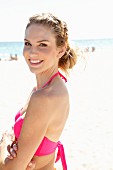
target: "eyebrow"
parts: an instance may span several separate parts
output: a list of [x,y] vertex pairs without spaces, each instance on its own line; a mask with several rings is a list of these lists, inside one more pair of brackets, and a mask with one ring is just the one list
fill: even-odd
[[[41,40],[39,41],[35,42],[37,43],[46,42],[50,42],[47,40]],[[23,40],[26,41],[31,42],[29,40],[25,39]]]

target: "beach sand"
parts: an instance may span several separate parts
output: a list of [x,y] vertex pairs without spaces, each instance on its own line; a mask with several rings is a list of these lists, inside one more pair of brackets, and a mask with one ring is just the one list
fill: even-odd
[[[67,162],[68,166],[68,170],[113,170],[113,111],[113,94],[112,90],[113,84],[113,49],[104,49],[102,50],[97,50],[93,52],[86,53],[85,60],[80,57],[77,64],[71,73],[67,83],[67,87],[69,91],[70,97],[70,114],[61,138],[62,143],[64,144]],[[35,79],[34,75],[30,72],[23,59],[19,59],[18,61],[0,61],[0,134],[6,130],[11,128],[14,120],[14,116],[16,112],[20,109],[26,100],[28,95],[31,90],[35,85]],[[60,161],[56,166],[58,170],[62,170]]]

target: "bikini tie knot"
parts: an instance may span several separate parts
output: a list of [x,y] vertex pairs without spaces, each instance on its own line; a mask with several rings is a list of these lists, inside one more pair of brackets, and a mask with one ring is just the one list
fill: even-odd
[[58,142],[58,146],[57,144],[58,150],[57,155],[55,163],[56,163],[60,158],[62,163],[63,169],[63,170],[67,170],[67,166],[65,156],[64,148],[61,142],[59,140]]

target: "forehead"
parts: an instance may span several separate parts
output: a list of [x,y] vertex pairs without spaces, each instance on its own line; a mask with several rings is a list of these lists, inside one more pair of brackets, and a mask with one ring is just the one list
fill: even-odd
[[39,40],[39,41],[43,39],[45,40],[52,41],[50,40],[55,40],[55,36],[53,32],[52,33],[52,29],[44,25],[38,24],[34,24],[30,25],[26,30],[25,33],[25,38],[29,40],[31,39],[32,40],[37,40],[35,41]]

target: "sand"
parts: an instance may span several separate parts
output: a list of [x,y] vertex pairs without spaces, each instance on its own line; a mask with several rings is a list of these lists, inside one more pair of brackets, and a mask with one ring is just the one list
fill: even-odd
[[[62,143],[64,144],[68,166],[68,170],[113,170],[113,106],[113,89],[112,91],[113,83],[113,49],[104,49],[102,50],[97,50],[93,52],[86,53],[84,60],[80,57],[76,66],[70,74],[70,77],[68,78],[67,87],[69,91],[70,97],[70,114],[61,138]],[[20,109],[26,100],[28,95],[32,88],[35,84],[35,78],[26,65],[25,61],[22,58],[17,61],[0,61],[0,136],[6,129],[10,130],[14,120],[14,116],[16,112]],[[62,170],[60,161],[56,166],[58,170]]]

